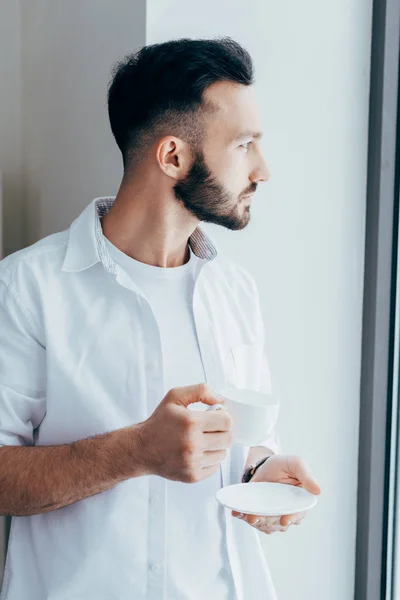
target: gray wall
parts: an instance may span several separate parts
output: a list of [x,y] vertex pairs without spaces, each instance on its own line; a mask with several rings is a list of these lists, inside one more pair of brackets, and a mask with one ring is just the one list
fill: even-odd
[[119,0],[110,3],[93,0],[72,3],[59,0],[22,0],[22,77],[23,85],[22,126],[24,181],[24,242],[30,243],[50,233],[67,227],[70,222],[93,197],[114,192],[122,173],[119,152],[112,139],[106,109],[106,89],[109,79],[111,66],[122,57],[145,43],[145,1]]
[[[3,177],[4,218],[3,223],[5,255],[15,251],[52,232],[65,228],[94,196],[115,192],[122,172],[119,154],[108,127],[106,108],[106,89],[112,64],[145,43],[145,2],[128,0],[68,2],[60,0],[0,0],[0,171]],[[0,586],[2,578],[6,526],[5,519],[0,517]]]
[[[18,1],[12,0],[0,0],[0,200],[0,227],[3,231],[0,235],[0,258],[3,252],[7,254],[19,249],[22,245],[21,198],[21,52],[20,25],[20,6]],[[2,580],[2,574],[5,555],[6,520],[0,516],[0,587]]]
[[3,210],[5,223],[3,240],[5,252],[10,253],[20,248],[22,243],[21,230],[21,92],[21,49],[20,26],[20,5],[18,0],[0,0],[0,172],[2,172]]

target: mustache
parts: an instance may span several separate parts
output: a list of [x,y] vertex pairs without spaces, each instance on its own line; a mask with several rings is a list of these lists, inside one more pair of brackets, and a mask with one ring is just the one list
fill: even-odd
[[241,197],[251,194],[255,192],[256,192],[258,183],[253,182],[250,187],[245,190],[241,195]]

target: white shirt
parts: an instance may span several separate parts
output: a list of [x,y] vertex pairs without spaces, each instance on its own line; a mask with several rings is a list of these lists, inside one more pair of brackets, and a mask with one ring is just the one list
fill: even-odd
[[[164,357],[157,319],[140,289],[131,278],[108,254],[99,218],[112,206],[113,198],[101,198],[93,201],[73,223],[69,230],[50,236],[28,248],[9,256],[0,263],[0,445],[53,445],[72,442],[146,420],[165,394]],[[26,517],[13,517],[1,600],[175,600],[166,596],[167,480],[154,476],[129,479],[106,491],[52,512]],[[251,275],[220,253],[199,227],[189,239],[190,246],[197,257],[193,298],[193,314],[206,381],[215,390],[232,384],[267,391],[270,387],[269,371],[264,352],[264,332],[256,286]],[[238,600],[277,600],[256,529],[230,516],[230,511],[225,509],[226,548]],[[248,449],[235,444],[220,467],[223,486],[241,481]],[[279,453],[279,441],[275,432],[262,444]]]
[[[166,493],[165,554],[166,598],[177,600],[231,600],[235,599],[235,591],[226,548],[226,542],[224,511],[214,497],[222,484],[221,472],[193,485],[172,481],[165,481]],[[195,326],[193,308],[193,294],[195,283],[195,274],[199,259],[190,248],[190,259],[186,264],[173,268],[161,268],[140,262],[129,257],[105,239],[106,247],[112,260],[127,273],[144,295],[153,311],[159,327],[163,359],[164,393],[175,387],[197,384],[206,381]],[[190,409],[204,410],[208,407],[201,402],[190,405]]]

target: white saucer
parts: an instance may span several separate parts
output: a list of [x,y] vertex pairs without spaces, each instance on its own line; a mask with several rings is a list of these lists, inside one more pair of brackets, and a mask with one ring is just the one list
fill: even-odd
[[262,482],[238,484],[227,486],[219,490],[216,495],[218,502],[227,508],[243,513],[264,516],[280,516],[302,512],[310,509],[316,505],[317,501],[317,497],[301,488],[286,484]]

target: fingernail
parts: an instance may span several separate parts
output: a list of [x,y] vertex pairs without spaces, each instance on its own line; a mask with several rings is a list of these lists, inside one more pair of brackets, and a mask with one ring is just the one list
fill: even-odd
[[288,523],[281,524],[281,527],[286,528],[287,528],[293,523],[290,521],[286,522]]
[[236,517],[236,518],[241,519],[245,518],[244,517],[244,514],[243,513],[239,513]]

